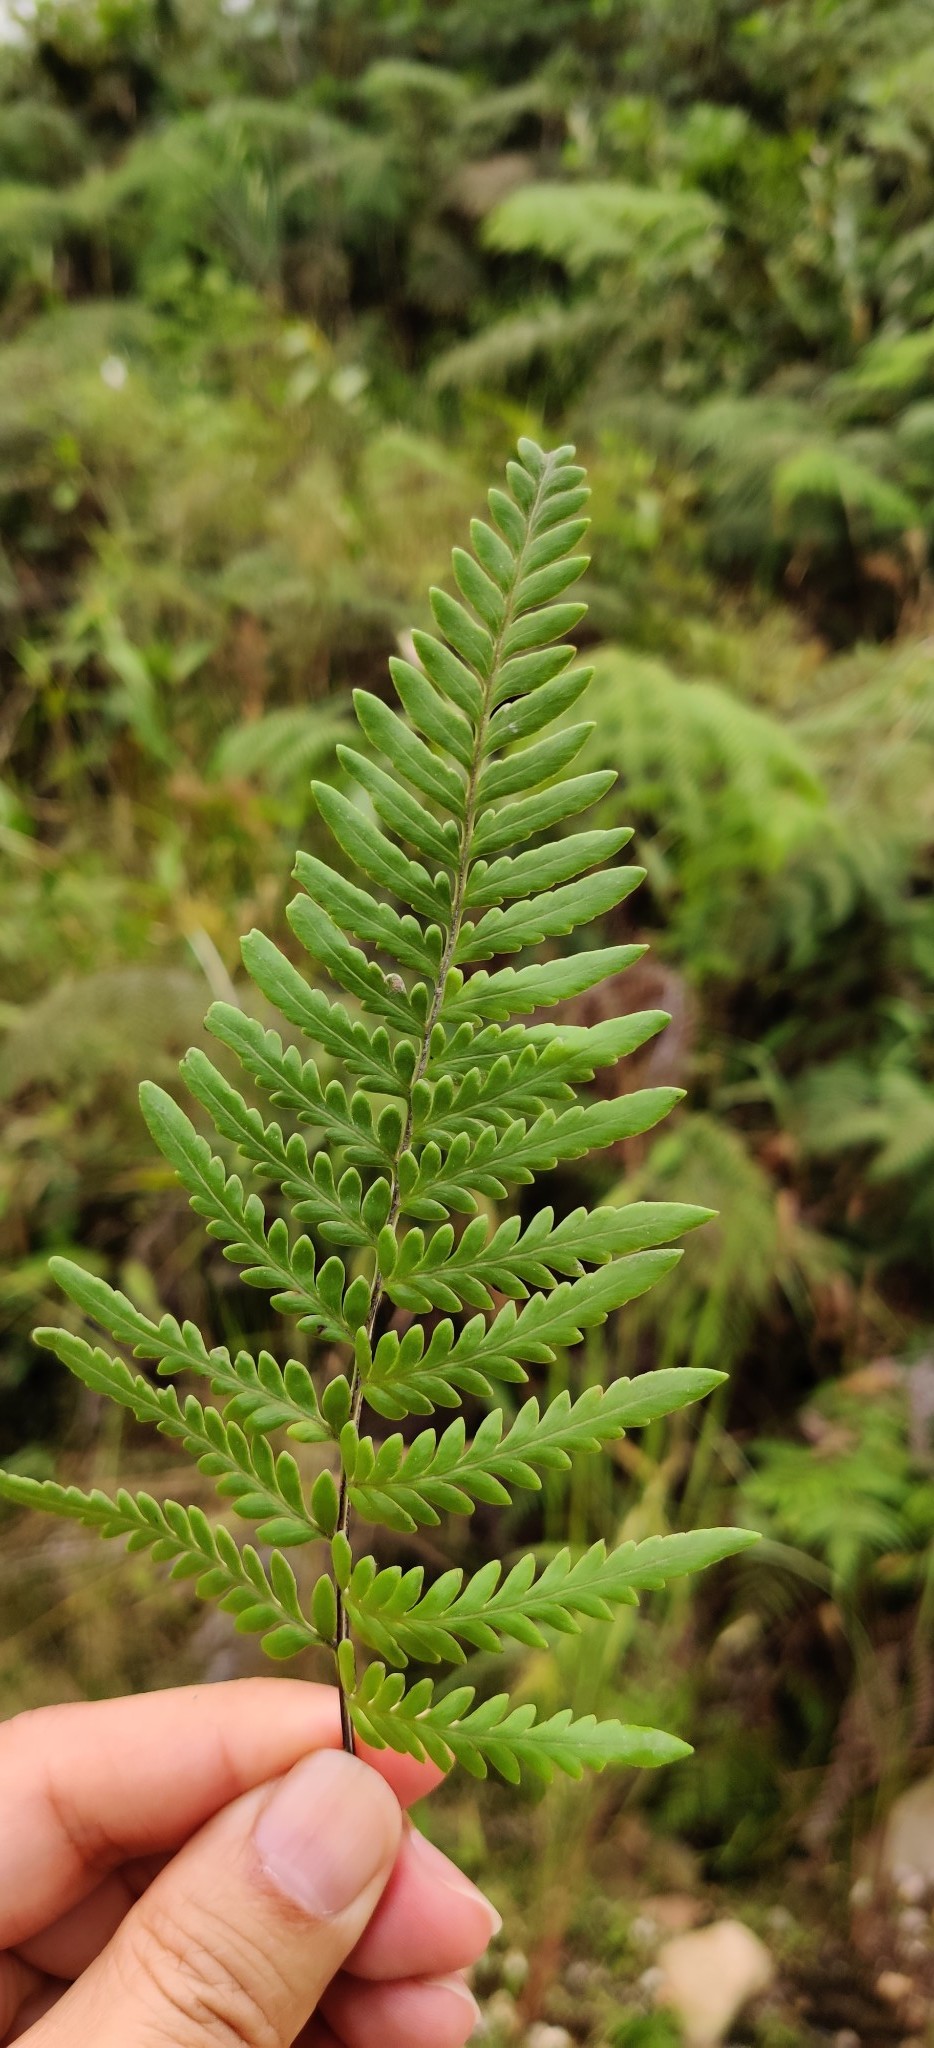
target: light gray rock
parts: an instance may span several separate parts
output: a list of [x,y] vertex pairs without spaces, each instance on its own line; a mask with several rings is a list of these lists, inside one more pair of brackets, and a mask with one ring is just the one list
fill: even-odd
[[770,1988],[776,1968],[768,1950],[753,1932],[736,1920],[724,1920],[677,1937],[664,1944],[657,1957],[661,1980],[655,1991],[655,2004],[673,2009],[680,2021],[687,2048],[719,2048],[737,2015],[749,2001]]
[[574,2048],[572,2037],[564,2027],[545,2023],[536,2023],[529,2031],[526,2037],[526,2048]]
[[488,2000],[484,2012],[484,2026],[485,2032],[481,2033],[480,2039],[490,2038],[510,2043],[518,2040],[521,2030],[521,2022],[515,2000],[507,1990],[500,1989]]
[[883,1872],[906,1902],[913,1902],[907,1895],[914,1890],[916,1900],[929,1888],[934,1889],[934,1774],[918,1781],[896,1800],[889,1814],[882,1841],[881,1860]]

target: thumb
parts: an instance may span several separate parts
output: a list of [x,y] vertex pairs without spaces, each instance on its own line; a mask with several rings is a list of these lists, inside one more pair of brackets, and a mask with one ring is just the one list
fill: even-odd
[[244,1796],[210,1822],[159,1875],[130,1912],[97,1963],[36,2029],[36,2048],[72,2048],[75,2040],[93,2041],[100,2048],[213,2048],[289,2048],[309,2019],[328,1984],[361,1936],[390,1876],[401,1839],[401,1812],[394,1795],[373,1769],[342,1752],[320,1751],[275,1784]]

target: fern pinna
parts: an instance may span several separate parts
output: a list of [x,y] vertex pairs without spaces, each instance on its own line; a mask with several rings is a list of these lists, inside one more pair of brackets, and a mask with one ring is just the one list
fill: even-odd
[[[200,1050],[183,1060],[185,1082],[243,1169],[232,1173],[167,1093],[146,1083],[141,1102],[152,1136],[225,1254],[286,1318],[345,1351],[347,1365],[320,1391],[303,1363],[209,1346],[193,1324],[149,1317],[101,1279],[61,1258],[53,1273],[82,1315],[161,1376],[199,1375],[215,1398],[208,1407],[134,1371],[124,1359],[56,1327],[36,1335],[83,1382],[180,1441],[239,1516],[256,1525],[257,1549],[194,1507],[2,1475],[1,1492],[152,1551],[283,1659],[314,1645],[334,1652],[346,1745],[360,1737],[483,1775],[491,1764],[505,1775],[672,1761],[687,1745],[655,1730],[534,1709],[405,1676],[408,1666],[463,1662],[468,1651],[537,1644],[744,1546],[743,1531],[702,1531],[518,1563],[446,1572],[426,1589],[423,1572],[354,1556],[353,1517],[404,1533],[541,1486],[542,1475],[706,1394],[723,1375],[692,1369],[657,1370],[540,1404],[512,1390],[669,1271],[679,1253],[661,1247],[707,1212],[661,1203],[492,1221],[489,1208],[539,1172],[652,1128],[679,1097],[671,1087],[579,1100],[578,1087],[646,1041],[668,1021],[659,1011],[589,1025],[514,1021],[579,995],[642,954],[637,944],[565,951],[520,966],[482,964],[556,940],[619,905],[642,877],[637,867],[605,866],[632,835],[621,829],[555,831],[606,793],[612,773],[570,773],[591,728],[564,720],[590,680],[566,640],[585,608],[561,597],[585,569],[585,477],[567,446],[548,454],[523,439],[503,490],[489,493],[493,525],[473,522],[473,553],[453,553],[460,597],[431,592],[438,634],[414,633],[418,663],[390,662],[404,717],[372,694],[357,692],[356,715],[373,754],[340,748],[364,801],[316,784],[317,806],[356,881],[309,853],[297,856],[301,893],[287,913],[294,935],[344,999],[315,987],[258,931],[243,942],[244,964],[264,999],[325,1055],[326,1071],[253,1017],[224,1002],[209,1010],[208,1028],[288,1122],[265,1121]],[[395,1423],[459,1407],[467,1397],[488,1408],[470,1438],[460,1415],[446,1426],[370,1435],[366,1414]],[[286,1550],[317,1541],[329,1545],[329,1567],[304,1605]],[[310,1489],[281,1437],[332,1451]],[[278,1187],[291,1220],[268,1214],[255,1182]]]

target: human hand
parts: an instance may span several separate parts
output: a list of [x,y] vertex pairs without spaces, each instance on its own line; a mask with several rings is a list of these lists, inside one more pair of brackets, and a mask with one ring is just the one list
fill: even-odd
[[437,1784],[440,1773],[386,1750],[359,1761],[341,1752],[336,1693],[295,1681],[260,1679],[38,1710],[0,1728],[0,2044],[24,2041],[24,2048],[430,2048],[463,2048],[478,2012],[460,1973],[481,1955],[499,1922],[484,1896],[404,1820],[402,1809]]

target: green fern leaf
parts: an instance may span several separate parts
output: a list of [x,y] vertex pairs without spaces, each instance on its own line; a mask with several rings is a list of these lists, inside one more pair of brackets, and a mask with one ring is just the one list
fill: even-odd
[[457,819],[463,819],[466,802],[466,788],[464,778],[416,735],[394,711],[368,692],[356,690],[353,699],[362,730],[373,746],[379,748],[414,787]]
[[644,955],[645,946],[629,945],[573,954],[564,960],[515,968],[505,968],[490,975],[484,968],[464,980],[457,968],[451,971],[439,1013],[440,1023],[447,1029],[455,1028],[459,1023],[498,1020],[557,1004],[582,994],[611,975],[619,973]]
[[616,778],[614,772],[598,770],[565,780],[542,796],[528,797],[487,811],[473,839],[473,854],[488,858],[538,835],[591,807],[609,791]]
[[718,1529],[625,1543],[609,1555],[600,1541],[575,1561],[567,1549],[559,1551],[540,1573],[532,1556],[522,1557],[502,1579],[502,1567],[495,1559],[467,1580],[459,1568],[442,1576],[425,1593],[423,1567],[403,1573],[398,1566],[379,1571],[371,1558],[358,1562],[344,1595],[358,1635],[387,1662],[405,1667],[410,1659],[431,1663],[464,1661],[464,1645],[486,1652],[500,1652],[508,1639],[536,1649],[548,1647],[547,1629],[566,1634],[580,1633],[580,1617],[605,1621],[619,1605],[637,1606],[639,1592],[661,1588],[673,1579],[741,1553],[757,1540],[749,1531]]
[[305,1366],[291,1359],[283,1370],[269,1353],[261,1353],[258,1362],[242,1351],[233,1359],[224,1347],[208,1348],[196,1326],[165,1314],[158,1324],[138,1310],[125,1295],[65,1258],[55,1257],[49,1262],[52,1276],[86,1316],[136,1356],[156,1361],[159,1374],[193,1373],[208,1379],[215,1394],[224,1395],[230,1419],[265,1432],[281,1427],[297,1440],[316,1444],[328,1440],[332,1432],[321,1413],[313,1381]]
[[238,1176],[230,1175],[171,1098],[154,1084],[146,1083],[141,1090],[142,1105],[152,1136],[188,1191],[193,1211],[206,1219],[209,1233],[223,1242],[224,1256],[240,1265],[246,1284],[270,1290],[274,1307],[286,1315],[297,1316],[300,1328],[316,1330],[336,1340],[351,1338],[365,1317],[365,1306],[355,1282],[346,1290],[344,1265],[335,1254],[319,1268],[311,1241],[305,1236],[291,1242],[285,1221],[277,1217],[267,1230],[263,1206],[256,1194],[246,1194]]
[[580,1342],[585,1329],[597,1326],[614,1310],[639,1297],[677,1264],[679,1252],[651,1251],[611,1264],[572,1282],[562,1282],[550,1293],[533,1295],[519,1311],[510,1300],[488,1326],[478,1314],[457,1334],[448,1318],[438,1325],[425,1346],[423,1327],[416,1325],[401,1341],[393,1330],[384,1334],[364,1371],[363,1389],[367,1402],[380,1413],[397,1416],[406,1412],[425,1413],[431,1406],[457,1406],[458,1390],[489,1398],[495,1383],[520,1383],[528,1377],[523,1363],[552,1364],[557,1350]]
[[358,888],[316,858],[299,853],[294,872],[309,894],[329,915],[355,936],[378,946],[395,961],[419,971],[429,966],[437,973],[443,949],[443,936],[439,925],[424,927],[411,915],[400,916],[386,903],[374,900],[366,890]]
[[429,635],[415,633],[412,640],[423,663],[425,674],[400,657],[391,657],[389,667],[401,701],[413,726],[468,771],[472,767],[475,748],[473,720],[483,703],[483,696],[476,678],[450,651]]
[[[294,1201],[315,1200],[316,1189],[305,1143],[296,1133],[286,1144],[278,1125],[265,1126],[257,1110],[248,1108],[203,1052],[193,1048],[181,1062],[181,1072],[191,1092],[208,1112],[219,1134],[231,1140],[263,1174],[277,1181]],[[342,1149],[349,1163],[379,1172],[392,1169],[393,1155],[378,1137],[369,1096],[360,1090],[350,1098],[337,1080],[323,1090],[310,1061],[304,1071],[305,1113],[332,1145]]]
[[423,1680],[406,1694],[403,1681],[374,1662],[349,1702],[354,1726],[376,1748],[391,1746],[421,1759],[428,1758],[444,1770],[459,1762],[475,1777],[485,1778],[491,1765],[511,1783],[518,1783],[524,1773],[548,1782],[557,1770],[578,1779],[586,1767],[599,1770],[607,1766],[652,1768],[675,1762],[691,1753],[689,1745],[659,1731],[585,1717],[575,1721],[567,1709],[540,1722],[533,1706],[512,1707],[505,1693],[476,1706],[474,1689],[466,1687],[436,1700],[430,1681]]
[[551,887],[566,882],[582,870],[604,863],[631,840],[632,834],[629,828],[575,834],[556,840],[550,847],[538,848],[514,858],[506,856],[492,863],[477,859],[472,867],[465,895],[466,906],[499,905],[505,899],[525,896],[532,886]]
[[[259,932],[248,933],[242,945],[244,964],[262,994],[292,1024],[344,1065],[369,1087],[381,1092],[398,1093],[403,1091],[388,1034],[384,1026],[371,1033],[361,1023],[351,1020],[341,1005],[330,1002],[318,989],[311,989],[284,955]],[[393,1002],[388,1005],[388,1022],[397,1029],[418,1031],[418,1021]],[[208,1014],[210,1020],[230,1011],[230,1005],[214,1004]]]
[[216,1409],[205,1409],[191,1395],[181,1404],[173,1388],[156,1387],[107,1352],[61,1330],[40,1327],[35,1333],[36,1341],[55,1354],[83,1384],[129,1410],[139,1421],[152,1423],[162,1433],[179,1439],[205,1475],[214,1479],[218,1493],[231,1500],[239,1516],[258,1523],[260,1540],[285,1547],[308,1543],[324,1534],[307,1507],[297,1465],[287,1451],[275,1456],[265,1435],[256,1432],[249,1438],[234,1421],[226,1422]]
[[198,1508],[186,1509],[171,1501],[160,1504],[144,1492],[134,1497],[121,1488],[114,1500],[97,1489],[87,1494],[78,1489],[0,1471],[0,1495],[16,1504],[40,1509],[95,1530],[107,1538],[127,1538],[129,1551],[149,1550],[157,1561],[171,1562],[173,1578],[194,1579],[194,1592],[235,1616],[238,1631],[261,1635],[267,1655],[284,1659],[320,1643],[320,1637],[302,1613],[294,1577],[284,1558],[276,1557],[268,1572],[252,1547],[239,1548],[222,1525],[212,1527]]
[[457,964],[487,959],[504,952],[520,951],[549,937],[560,936],[617,907],[644,878],[644,870],[632,869],[591,876],[524,901],[515,902],[507,908],[492,907],[475,925],[464,924],[457,948]]
[[614,1101],[598,1102],[556,1113],[548,1108],[530,1127],[517,1120],[501,1130],[487,1128],[476,1141],[464,1130],[443,1153],[434,1141],[426,1142],[418,1158],[412,1152],[401,1153],[398,1168],[401,1213],[423,1220],[440,1220],[449,1209],[472,1215],[475,1209],[474,1190],[501,1200],[508,1184],[521,1185],[563,1161],[576,1159],[597,1147],[616,1143],[652,1128],[680,1100],[682,1091],[671,1089],[642,1090]]
[[[309,955],[323,965],[341,987],[356,1000],[364,1010],[380,1016],[390,1027],[420,1036],[427,1008],[427,990],[423,982],[407,994],[396,976],[392,981],[356,947],[350,944],[330,917],[308,897],[294,899],[287,910],[290,925]],[[432,903],[429,916],[437,917],[437,907]]]
[[535,1397],[524,1404],[504,1436],[503,1412],[496,1407],[484,1418],[469,1446],[461,1417],[438,1438],[433,1430],[423,1431],[408,1447],[400,1434],[376,1445],[348,1423],[341,1438],[342,1460],[354,1506],[369,1520],[409,1532],[424,1524],[436,1525],[444,1513],[469,1514],[477,1501],[508,1505],[511,1488],[539,1489],[542,1473],[568,1469],[573,1454],[592,1453],[623,1435],[626,1429],[674,1412],[713,1391],[724,1376],[703,1368],[672,1368],[644,1375],[634,1382],[619,1379],[605,1391],[590,1387],[574,1403],[566,1392],[559,1395],[542,1416]]
[[479,1216],[467,1225],[456,1245],[452,1225],[444,1225],[426,1240],[423,1230],[412,1228],[384,1261],[385,1293],[399,1306],[421,1314],[435,1308],[455,1310],[462,1304],[485,1309],[493,1307],[493,1292],[524,1300],[533,1287],[548,1289],[559,1275],[577,1277],[586,1263],[600,1264],[615,1256],[656,1247],[709,1219],[710,1212],[683,1205],[642,1204],[623,1209],[577,1210],[556,1226],[551,1209],[542,1210],[523,1231],[518,1217],[509,1218],[492,1233],[485,1218]]
[[601,1067],[615,1064],[671,1021],[664,1011],[634,1013],[610,1019],[598,1025],[579,1027],[549,1023],[532,1027],[491,1025],[479,1028],[465,1023],[449,1035],[439,1025],[433,1035],[425,1070],[427,1080],[450,1079],[478,1073],[486,1086],[489,1067],[508,1055],[512,1072],[517,1070],[517,1058],[533,1049],[540,1077],[558,1076],[562,1085],[590,1080]]
[[[546,453],[525,438],[472,541],[452,557],[455,589],[430,592],[436,631],[413,633],[413,658],[390,661],[400,709],[357,691],[357,725],[380,758],[341,744],[350,791],[314,783],[318,816],[334,854],[299,853],[288,925],[327,987],[311,987],[293,961],[257,931],[243,940],[243,964],[281,1029],[223,1002],[211,1006],[208,1029],[282,1118],[270,1123],[200,1048],[185,1056],[182,1074],[221,1143],[221,1157],[170,1096],[149,1082],[140,1096],[150,1131],[211,1237],[282,1315],[340,1350],[323,1390],[302,1363],[211,1346],[191,1324],[145,1314],[101,1278],[59,1259],[52,1271],[81,1314],[162,1378],[192,1372],[211,1389],[216,1406],[176,1393],[80,1335],[44,1329],[37,1336],[82,1382],[182,1445],[227,1510],[254,1522],[269,1562],[195,1508],[0,1475],[0,1493],[148,1549],[282,1657],[315,1644],[335,1655],[344,1734],[505,1778],[672,1762],[687,1751],[674,1736],[560,1713],[539,1721],[533,1707],[406,1683],[393,1663],[461,1661],[468,1650],[539,1644],[746,1545],[742,1531],[692,1532],[550,1559],[444,1573],[435,1581],[354,1555],[353,1514],[406,1533],[540,1487],[548,1473],[711,1392],[722,1374],[665,1368],[504,1414],[495,1404],[468,1441],[464,1420],[378,1441],[362,1431],[364,1406],[393,1421],[454,1407],[524,1381],[667,1275],[680,1253],[665,1246],[708,1212],[666,1203],[495,1218],[475,1211],[542,1173],[652,1129],[680,1098],[667,1086],[586,1097],[578,1091],[665,1026],[663,1012],[616,1015],[592,1027],[541,1019],[536,1013],[574,999],[642,957],[641,944],[620,942],[535,960],[531,950],[619,910],[642,870],[607,866],[632,835],[622,827],[557,831],[608,793],[611,770],[571,771],[593,725],[566,722],[590,681],[568,640],[584,609],[566,594],[586,568],[586,480],[569,446]],[[318,1538],[330,1545],[330,1570],[319,1579],[306,1617],[285,1552]],[[306,1496],[297,1462],[274,1436],[326,1446],[327,1463]],[[252,1177],[270,1186],[285,1213],[268,1215]],[[380,1659],[358,1674],[351,1632]],[[687,217],[667,204],[648,208],[655,226]],[[408,1328],[388,1323],[389,1304],[414,1317]],[[226,1165],[232,1147],[250,1179]]]

